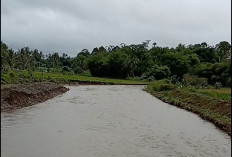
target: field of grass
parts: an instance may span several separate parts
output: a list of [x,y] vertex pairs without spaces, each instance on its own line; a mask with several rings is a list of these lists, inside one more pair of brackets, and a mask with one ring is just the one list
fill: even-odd
[[[88,76],[84,76],[72,74],[52,73],[33,72],[31,76],[29,75],[27,71],[22,71],[16,74],[15,75],[14,73],[12,78],[9,77],[8,74],[2,74],[6,83],[2,83],[4,87],[5,86],[8,86],[3,84],[15,84],[20,83],[35,82],[50,81],[62,83],[79,82],[77,81],[89,83],[87,82],[98,83],[112,84],[116,84],[141,85],[145,85],[149,83],[148,81],[144,81],[132,79],[122,79],[106,78],[94,77]],[[16,75],[18,76],[13,76]]]
[[222,100],[226,100],[231,101],[231,88],[223,88],[219,89],[200,89],[196,90],[196,92],[201,94],[216,98]]
[[212,89],[214,88],[204,89],[198,89],[191,87],[192,88],[187,87],[179,88],[173,88],[161,90],[163,88],[156,88],[157,84],[152,84],[154,85],[148,85],[146,89],[145,90],[163,101],[189,111],[193,112],[197,114],[204,119],[211,121],[216,126],[223,130],[229,134],[231,134],[231,97],[230,99],[231,90],[230,88]]
[[34,74],[35,78],[44,79],[48,79],[54,80],[58,82],[76,82],[81,81],[98,82],[104,83],[121,84],[147,84],[149,83],[145,81],[135,80],[130,80],[107,78],[93,77],[89,76],[73,75],[67,75],[56,73],[46,73],[42,74],[41,72],[35,72]]

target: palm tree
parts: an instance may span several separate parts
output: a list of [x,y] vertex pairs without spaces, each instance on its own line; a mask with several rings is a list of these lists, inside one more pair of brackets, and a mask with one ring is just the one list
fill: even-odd
[[30,51],[28,47],[24,47],[26,48],[22,48],[20,51],[19,49],[17,54],[18,56],[18,64],[21,68],[23,70],[30,68],[34,65],[34,61],[32,56],[32,52]]
[[58,66],[59,60],[59,54],[58,53],[54,53],[53,55],[52,53],[51,59],[53,67],[54,69],[56,65],[57,66]]
[[131,76],[134,77],[134,72],[137,67],[137,66],[139,59],[137,57],[133,57],[131,56],[129,57],[124,61],[123,66],[126,70],[127,68],[129,72],[128,75],[129,78]]
[[220,42],[220,43],[216,45],[216,49],[218,53],[219,57],[219,62],[225,58],[225,56],[230,56],[230,54],[229,54],[231,50],[231,46],[227,41],[224,41]]
[[2,58],[2,68],[7,69],[13,69],[15,66],[17,62],[17,60],[16,53],[11,49],[9,50],[3,51],[1,56]]

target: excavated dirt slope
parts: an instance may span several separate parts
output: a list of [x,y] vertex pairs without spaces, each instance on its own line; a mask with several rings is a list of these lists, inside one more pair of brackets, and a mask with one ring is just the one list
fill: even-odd
[[43,102],[54,97],[63,93],[67,92],[69,89],[63,86],[56,83],[48,82],[45,82],[41,83],[37,83],[21,84],[16,87],[13,87],[1,89],[1,110],[2,112],[9,111],[20,108],[33,105],[38,103]]

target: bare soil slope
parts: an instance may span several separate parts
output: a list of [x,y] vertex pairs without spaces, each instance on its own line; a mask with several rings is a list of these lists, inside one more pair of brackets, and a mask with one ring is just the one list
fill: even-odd
[[15,87],[12,87],[1,89],[1,110],[2,112],[9,111],[20,108],[33,105],[38,103],[43,102],[54,97],[63,93],[67,92],[69,89],[59,84],[50,82],[36,82],[38,83],[21,84]]

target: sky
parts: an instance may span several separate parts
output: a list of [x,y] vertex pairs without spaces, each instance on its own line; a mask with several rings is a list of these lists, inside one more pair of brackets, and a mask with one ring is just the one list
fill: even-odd
[[32,49],[37,49],[42,51],[47,54],[57,52],[62,53],[66,53],[71,56],[76,56],[77,53],[86,48],[92,53],[93,47],[107,46],[111,45],[115,46],[125,42],[126,45],[135,44],[139,44],[146,40],[151,40],[151,43],[156,42],[158,46],[176,47],[180,43],[187,45],[205,42],[212,46],[222,41],[231,41],[231,0],[1,0],[1,40],[15,50],[27,46]]

